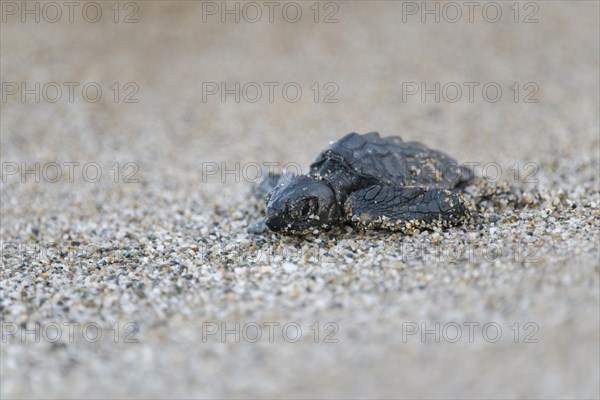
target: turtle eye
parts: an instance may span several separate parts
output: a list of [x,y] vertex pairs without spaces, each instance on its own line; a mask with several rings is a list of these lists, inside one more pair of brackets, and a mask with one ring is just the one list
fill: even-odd
[[307,200],[303,205],[302,207],[301,214],[303,216],[308,216],[311,210],[310,204]]
[[289,202],[286,208],[286,212],[289,217],[295,220],[306,220],[309,216],[318,214],[318,198],[310,198],[304,199],[299,202],[295,204]]
[[311,198],[306,199],[302,202],[301,213],[301,217],[305,217],[318,214],[318,202],[317,198],[311,197]]

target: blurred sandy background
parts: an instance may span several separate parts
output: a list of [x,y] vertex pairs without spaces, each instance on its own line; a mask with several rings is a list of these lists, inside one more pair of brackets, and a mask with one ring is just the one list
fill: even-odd
[[[468,8],[460,3],[463,16],[457,24],[409,13],[406,3],[389,1],[320,2],[317,24],[314,2],[297,2],[303,16],[294,24],[282,17],[283,1],[275,10],[272,24],[261,1],[262,18],[257,23],[220,21],[221,2],[140,1],[119,3],[116,24],[114,2],[96,2],[103,13],[97,23],[86,22],[81,1],[70,23],[66,6],[58,23],[21,21],[21,1],[16,12],[2,1],[1,70],[2,243],[96,244],[105,249],[127,240],[137,244],[115,259],[111,251],[67,259],[60,251],[43,260],[13,249],[3,251],[1,317],[4,323],[96,322],[104,327],[134,321],[139,324],[139,344],[77,341],[57,344],[10,339],[2,343],[2,398],[111,397],[460,397],[599,398],[598,162],[599,152],[599,4],[594,1],[517,2],[517,23],[513,2],[497,2],[503,14],[496,24],[485,20],[481,1],[469,23]],[[494,243],[509,253],[493,264],[478,257],[449,264],[419,257],[409,262],[398,256],[404,243],[436,243],[429,232],[414,238],[384,235],[322,237],[302,242],[270,236],[255,238],[245,232],[255,208],[248,199],[250,183],[212,174],[203,182],[203,163],[296,163],[305,168],[326,144],[348,132],[376,131],[441,148],[461,161],[500,163],[506,180],[512,178],[511,164],[536,163],[539,182],[525,188],[542,195],[543,201],[523,210],[507,210],[503,224],[485,226],[476,240],[467,227],[441,236],[442,243]],[[300,323],[305,333],[300,342],[201,342],[206,321]],[[329,265],[304,258],[254,262],[231,259],[227,252],[203,258],[202,245],[306,248],[306,242],[324,252],[332,242],[346,253]],[[408,323],[454,322],[499,323],[504,333],[498,344],[463,338],[456,343],[402,337]],[[7,165],[98,162],[104,176],[99,183],[84,182],[79,171],[72,183],[63,178],[57,184],[6,173]],[[460,83],[464,93],[456,103],[413,95],[403,102],[403,83]],[[203,103],[203,83],[228,84],[258,82],[264,90],[256,103],[213,94]],[[6,92],[25,82],[29,88],[55,81],[64,91],[57,103]],[[537,263],[516,262],[511,249],[532,237],[538,242]],[[102,99],[93,103],[83,99],[81,88],[92,81],[102,87]],[[302,97],[295,103],[284,100],[280,88],[291,81],[302,88]],[[492,81],[504,90],[496,103],[484,100],[480,88]],[[322,343],[326,322],[339,324],[338,344]],[[527,321],[538,325],[537,343],[522,343]],[[130,161],[139,167],[133,183],[123,182],[124,165]],[[78,82],[73,103],[68,101],[64,82]],[[525,103],[528,82],[535,84],[537,103]],[[309,325],[320,322],[321,342],[315,345]],[[469,102],[464,82],[478,82],[473,102]],[[273,102],[269,102],[264,82],[277,82]],[[514,343],[511,325],[520,322],[519,343]],[[121,174],[116,183],[110,166],[117,161]],[[136,103],[123,102],[136,87]],[[335,87],[334,103],[323,102]],[[517,102],[511,84],[520,87]],[[339,22],[323,23],[328,14]],[[139,22],[124,23],[128,15]],[[528,16],[539,22],[523,23]]]

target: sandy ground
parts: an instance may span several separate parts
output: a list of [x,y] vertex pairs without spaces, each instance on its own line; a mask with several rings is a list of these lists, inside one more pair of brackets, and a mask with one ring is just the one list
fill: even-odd
[[[39,24],[35,14],[22,16],[22,3],[2,3],[1,48],[2,263],[0,315],[2,322],[2,398],[161,397],[418,398],[599,398],[599,333],[599,4],[594,1],[542,1],[514,2],[480,3],[470,16],[468,7],[458,2],[462,17],[455,24],[456,10],[439,3],[440,23],[431,15],[421,22],[422,3],[378,1],[280,3],[269,22],[269,6],[259,1],[262,18],[241,2],[239,24],[231,14],[221,23],[221,2],[80,3],[70,23],[66,5],[58,21],[56,10],[39,2]],[[474,166],[480,178],[468,191],[474,218],[464,227],[407,236],[340,229],[300,238],[248,234],[247,226],[259,216],[261,204],[249,196],[258,167],[306,169],[322,147],[349,131],[376,131],[426,143]]]

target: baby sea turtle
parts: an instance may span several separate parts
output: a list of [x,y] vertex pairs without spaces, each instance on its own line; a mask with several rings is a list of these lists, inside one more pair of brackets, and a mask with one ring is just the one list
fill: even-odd
[[266,216],[264,223],[273,231],[288,234],[303,234],[347,223],[361,229],[381,229],[410,232],[414,229],[429,229],[462,224],[468,215],[468,209],[460,191],[472,180],[472,172],[447,155],[416,142],[405,142],[399,137],[380,137],[377,132],[363,134],[351,133],[330,144],[311,165],[308,174],[299,176],[271,175],[259,185],[258,192],[267,193]]

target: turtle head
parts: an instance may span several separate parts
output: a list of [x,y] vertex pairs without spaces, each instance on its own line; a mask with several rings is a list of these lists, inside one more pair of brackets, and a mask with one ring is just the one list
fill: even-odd
[[292,178],[288,183],[276,187],[272,192],[267,202],[266,213],[266,224],[272,231],[287,233],[302,233],[320,227],[331,224],[337,216],[336,201],[334,191],[326,181],[308,176],[298,176]]

